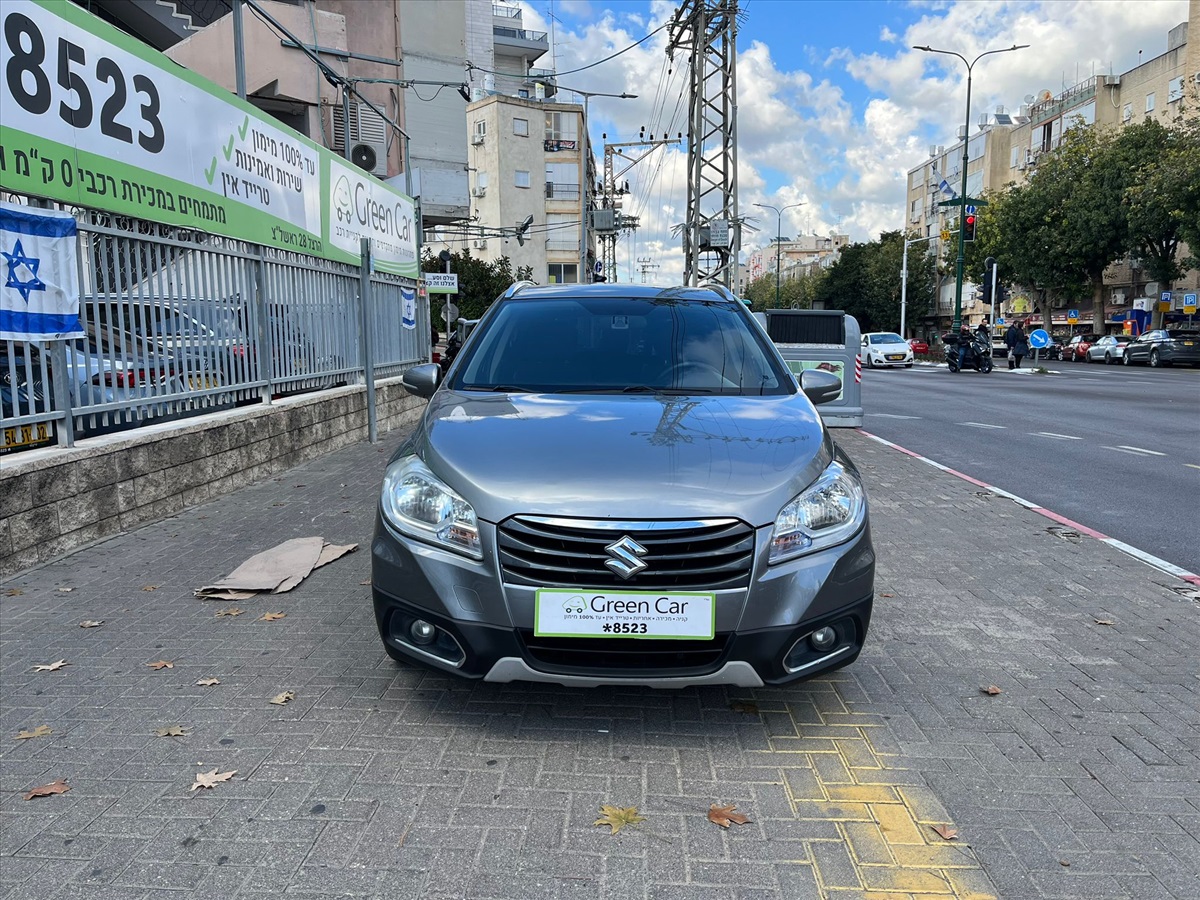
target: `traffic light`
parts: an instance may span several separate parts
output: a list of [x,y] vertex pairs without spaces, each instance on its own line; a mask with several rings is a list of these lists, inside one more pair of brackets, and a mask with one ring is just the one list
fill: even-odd
[[[981,301],[986,304],[992,305],[992,288],[995,264],[991,256],[985,262],[985,268],[981,280]],[[973,220],[975,216],[970,216],[969,219]]]
[[963,231],[963,240],[966,242],[974,241],[975,237],[977,218],[976,214],[972,213],[964,216],[962,229]]

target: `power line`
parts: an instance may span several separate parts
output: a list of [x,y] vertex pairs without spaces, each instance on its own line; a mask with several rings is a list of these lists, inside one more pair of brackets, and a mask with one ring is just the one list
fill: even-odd
[[[659,32],[667,28],[670,23],[667,22],[650,32],[643,38],[605,58],[575,69],[555,73],[555,77],[559,77],[574,74],[595,67],[618,57],[640,45]],[[468,62],[467,67],[468,71],[479,71],[486,74],[499,75],[507,75],[512,74],[482,68]]]

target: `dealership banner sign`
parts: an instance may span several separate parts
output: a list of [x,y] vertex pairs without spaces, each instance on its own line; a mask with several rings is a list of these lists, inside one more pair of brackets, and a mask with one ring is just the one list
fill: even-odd
[[[336,155],[72,3],[55,0],[2,0],[0,14],[0,188],[203,231],[343,262],[359,262],[362,237],[371,237],[379,269],[415,279],[418,273],[412,199],[341,161]],[[334,222],[331,180],[346,187],[351,205],[340,211],[353,218]]]
[[0,202],[0,340],[31,341],[52,340],[85,335],[79,317],[80,304],[77,253],[77,222],[70,213],[39,209]]

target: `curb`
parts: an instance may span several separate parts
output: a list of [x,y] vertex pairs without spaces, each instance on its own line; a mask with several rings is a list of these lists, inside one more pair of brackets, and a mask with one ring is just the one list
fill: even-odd
[[1200,588],[1200,576],[1140,549],[1074,521],[1044,507],[958,471],[864,430],[858,427],[857,432],[879,443],[923,462],[937,469],[997,495],[1006,498],[1027,509],[1108,545],[1166,574]]

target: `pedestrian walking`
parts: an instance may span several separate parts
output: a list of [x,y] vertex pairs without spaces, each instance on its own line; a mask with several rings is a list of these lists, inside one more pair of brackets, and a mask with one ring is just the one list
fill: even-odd
[[1028,353],[1028,338],[1019,322],[1014,321],[1005,334],[1005,343],[1008,349],[1008,369],[1020,369],[1021,361]]

